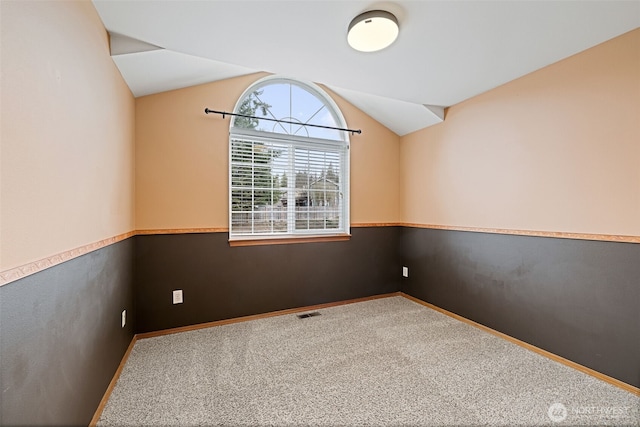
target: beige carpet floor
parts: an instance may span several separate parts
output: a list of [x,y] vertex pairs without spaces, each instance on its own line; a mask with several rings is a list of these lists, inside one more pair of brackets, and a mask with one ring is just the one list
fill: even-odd
[[640,398],[632,394],[402,297],[398,296],[318,310],[322,315],[300,319],[293,314],[140,340],[135,345],[99,421],[99,426],[374,426],[549,425],[640,425]]

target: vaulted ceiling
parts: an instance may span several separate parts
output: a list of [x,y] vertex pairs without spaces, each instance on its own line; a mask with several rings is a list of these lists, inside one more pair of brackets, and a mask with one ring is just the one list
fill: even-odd
[[[136,97],[261,71],[268,72],[324,84],[400,136],[442,121],[443,109],[629,31],[640,27],[640,2],[608,0],[580,1],[488,1],[412,1],[400,0],[389,2],[334,0],[211,0],[207,1],[129,0],[93,0],[103,23],[112,36],[112,57]],[[361,53],[350,48],[346,40],[347,26],[356,15],[371,9],[384,9],[397,16],[401,33],[394,44],[378,53]]]

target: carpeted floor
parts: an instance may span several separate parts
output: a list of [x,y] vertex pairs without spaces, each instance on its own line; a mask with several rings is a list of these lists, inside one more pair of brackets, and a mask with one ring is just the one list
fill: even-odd
[[185,425],[264,426],[335,426],[586,425],[640,425],[640,398],[622,390],[402,297],[392,297],[319,310],[322,315],[300,319],[295,315],[287,315],[140,340],[135,345],[99,421],[99,426]]

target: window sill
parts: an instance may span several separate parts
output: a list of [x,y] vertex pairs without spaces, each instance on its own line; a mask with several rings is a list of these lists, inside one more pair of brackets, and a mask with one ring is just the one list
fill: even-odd
[[290,244],[309,243],[344,241],[350,240],[352,234],[339,234],[341,235],[318,236],[293,236],[281,238],[259,238],[239,239],[229,240],[229,245],[232,247],[251,246],[270,245]]

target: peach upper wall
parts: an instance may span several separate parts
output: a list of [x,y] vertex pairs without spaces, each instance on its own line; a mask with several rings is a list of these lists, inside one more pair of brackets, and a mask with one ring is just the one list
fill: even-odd
[[0,272],[14,267],[134,230],[134,99],[110,57],[107,34],[92,3],[88,1],[55,2],[1,1],[1,78]]
[[[231,111],[244,90],[254,82],[268,74],[258,73],[202,85],[136,98],[136,229],[228,228],[228,165],[229,117],[224,119],[218,115],[204,115],[205,106],[214,110]],[[399,137],[364,113],[334,94],[329,93],[342,111],[349,126],[363,129],[363,134],[351,137],[351,222],[395,222],[399,220]]]
[[[134,100],[109,55],[107,34],[92,4],[88,0],[69,2],[1,2],[1,37],[0,272],[135,229],[212,228],[228,226],[228,119],[203,115],[204,106],[231,110],[242,92],[263,73],[145,97]],[[351,223],[400,222],[490,228],[632,235],[640,235],[640,80],[640,29],[629,33],[450,108],[444,123],[401,138],[329,90],[351,127],[360,127],[364,133],[351,138]]]
[[489,228],[628,235],[640,236],[640,29],[631,32],[449,108],[444,123],[407,135],[401,139],[401,155],[402,221],[410,223]]
[[351,136],[350,154],[351,158],[350,168],[351,224],[390,223],[396,223],[400,221],[400,137],[366,114],[324,86],[323,89],[333,98],[342,112],[349,127],[363,130],[361,134]]

